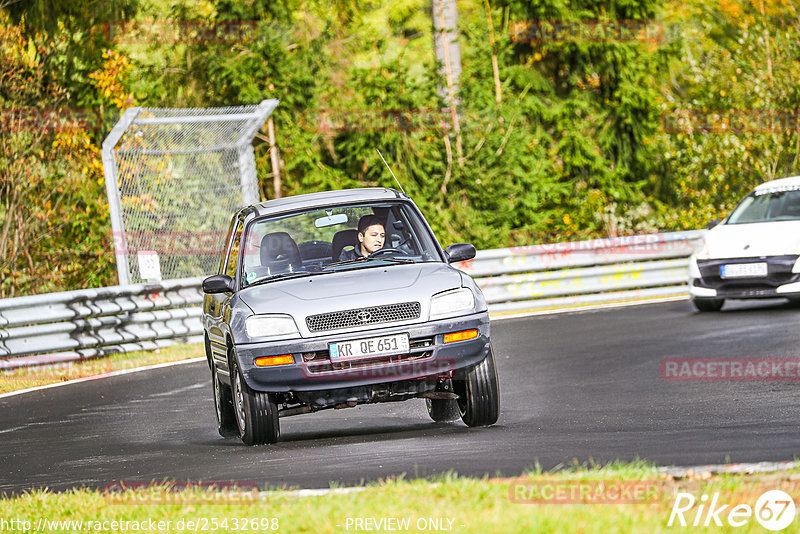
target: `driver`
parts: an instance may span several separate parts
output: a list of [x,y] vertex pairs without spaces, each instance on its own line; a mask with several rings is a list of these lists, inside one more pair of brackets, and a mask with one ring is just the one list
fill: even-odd
[[383,247],[385,240],[385,229],[381,219],[374,215],[365,215],[359,220],[358,227],[358,245],[352,250],[343,250],[339,257],[339,261],[353,260],[358,258],[365,257]]

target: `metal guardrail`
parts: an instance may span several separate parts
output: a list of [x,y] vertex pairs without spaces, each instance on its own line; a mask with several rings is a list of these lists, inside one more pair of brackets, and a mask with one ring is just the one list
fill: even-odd
[[475,259],[461,263],[458,267],[475,278],[487,299],[491,312],[498,315],[528,310],[539,310],[567,306],[575,306],[680,295],[688,293],[686,282],[688,278],[688,257],[703,239],[705,229],[683,232],[643,235],[502,249],[478,251]]
[[[456,266],[473,276],[485,294],[492,313],[500,314],[542,309],[686,294],[687,259],[702,238],[703,230],[479,251],[474,259]],[[0,300],[0,370],[83,359],[127,351],[157,348],[176,342],[202,342],[201,309],[202,298],[201,277],[159,283],[118,286],[39,295]]]
[[200,277],[159,283],[109,287],[39,295],[0,300],[0,369],[72,361],[117,353],[158,348],[177,342],[202,342],[201,307],[203,297]]

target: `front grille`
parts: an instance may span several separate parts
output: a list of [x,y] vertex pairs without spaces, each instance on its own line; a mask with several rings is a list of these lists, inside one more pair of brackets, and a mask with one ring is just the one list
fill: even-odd
[[320,332],[355,327],[365,325],[372,325],[420,318],[421,307],[419,302],[409,302],[347,310],[314,315],[306,318],[306,324],[311,332]]

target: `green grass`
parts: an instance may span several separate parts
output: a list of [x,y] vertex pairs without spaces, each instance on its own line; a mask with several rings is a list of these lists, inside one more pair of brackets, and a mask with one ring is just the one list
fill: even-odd
[[109,356],[53,365],[20,368],[6,371],[0,371],[0,394],[77,379],[101,375],[111,372],[136,368],[151,365],[182,360],[204,356],[204,351],[201,344],[176,344],[164,348],[152,350],[121,353]]
[[[696,531],[693,527],[666,526],[676,491],[686,491],[696,495],[720,493],[720,502],[754,504],[765,490],[783,488],[799,502],[800,470],[771,475],[723,475],[704,480],[697,478],[671,480],[651,465],[637,462],[589,468],[574,467],[547,474],[536,469],[520,479],[474,479],[448,474],[428,480],[391,479],[368,485],[362,491],[316,496],[301,496],[286,490],[258,488],[262,493],[231,494],[221,491],[193,488],[176,490],[165,484],[118,493],[88,490],[74,490],[62,493],[36,491],[0,499],[0,518],[28,521],[33,525],[43,517],[51,520],[116,521],[170,521],[166,532],[194,531],[186,525],[187,521],[199,522],[197,530],[214,532],[212,520],[220,524],[227,518],[229,531],[244,518],[262,520],[277,519],[280,532],[367,532],[356,528],[354,520],[399,518],[409,521],[409,532],[419,532],[427,519],[439,520],[453,532],[476,533],[511,532],[578,532],[587,533]],[[569,484],[577,480],[652,481],[665,489],[657,501],[649,504],[534,504],[513,502],[509,493],[511,485],[519,482]],[[747,525],[738,528],[727,525],[726,515],[721,514],[725,527],[708,527],[701,530],[711,532],[764,532],[753,517]],[[248,531],[273,532],[269,520]],[[686,517],[690,523],[695,518],[696,506]],[[786,532],[794,532],[797,520]]]

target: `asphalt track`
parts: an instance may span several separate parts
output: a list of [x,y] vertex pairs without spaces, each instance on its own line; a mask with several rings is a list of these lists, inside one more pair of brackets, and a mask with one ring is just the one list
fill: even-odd
[[800,454],[800,401],[798,381],[695,382],[662,380],[659,362],[666,357],[798,357],[800,350],[800,309],[777,301],[735,304],[718,314],[695,314],[687,301],[493,322],[492,333],[501,385],[501,418],[493,428],[470,429],[462,424],[440,424],[429,421],[422,400],[327,411],[282,419],[282,441],[274,445],[251,448],[234,439],[222,439],[215,430],[209,373],[204,363],[175,366],[38,391],[0,400],[0,492],[16,493],[26,489],[45,487],[60,490],[75,486],[102,487],[115,481],[247,481],[266,487],[326,488],[332,484],[353,485],[390,476],[422,477],[452,470],[464,475],[515,476],[538,463],[545,470],[564,464],[644,459],[663,465],[698,465],[716,463],[795,460]]

